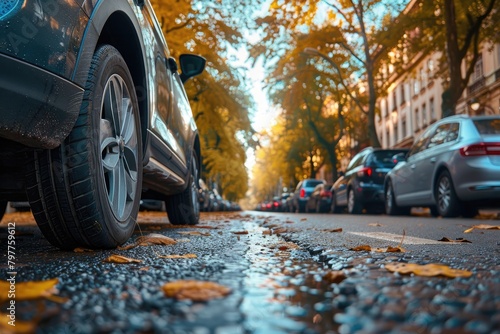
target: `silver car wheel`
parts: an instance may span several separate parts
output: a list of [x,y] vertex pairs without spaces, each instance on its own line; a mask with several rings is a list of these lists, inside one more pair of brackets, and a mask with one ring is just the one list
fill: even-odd
[[442,177],[439,182],[437,194],[437,199],[439,210],[440,212],[444,212],[448,210],[450,204],[451,192],[451,185],[450,180],[446,177]]
[[138,171],[138,133],[133,112],[133,106],[127,86],[123,79],[115,74],[109,78],[104,90],[104,96],[101,110],[100,133],[100,144],[102,165],[109,203],[115,217],[120,220],[129,216],[135,199],[138,179],[137,175]]

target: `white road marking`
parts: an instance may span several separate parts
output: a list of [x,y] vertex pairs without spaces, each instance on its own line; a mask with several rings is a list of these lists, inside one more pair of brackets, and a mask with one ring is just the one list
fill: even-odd
[[[348,233],[360,236],[372,238],[389,241],[397,243],[400,243],[404,236],[395,234],[380,232],[348,232]],[[440,242],[436,240],[427,239],[415,237],[411,237],[406,235],[403,241],[403,245],[408,244],[416,245],[431,244],[444,244],[444,242]],[[456,243],[445,243],[448,244],[458,244]]]

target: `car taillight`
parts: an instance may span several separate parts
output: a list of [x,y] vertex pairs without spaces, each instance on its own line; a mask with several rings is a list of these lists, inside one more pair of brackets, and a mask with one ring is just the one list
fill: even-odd
[[332,193],[329,191],[321,191],[320,194],[321,197],[332,197]]
[[477,143],[479,144],[475,144],[463,147],[460,150],[460,154],[465,157],[472,156],[498,155],[500,155],[500,143]]
[[371,167],[364,167],[357,173],[359,177],[364,177],[362,176],[371,177],[373,173],[373,168]]
[[306,192],[305,189],[301,189],[300,194],[300,198],[304,198],[306,196]]
[[279,205],[279,203],[277,202],[275,202],[273,203],[275,207],[278,207]]

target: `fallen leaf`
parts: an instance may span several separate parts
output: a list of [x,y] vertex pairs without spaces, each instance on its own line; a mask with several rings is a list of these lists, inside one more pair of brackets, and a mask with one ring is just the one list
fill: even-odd
[[75,248],[73,251],[76,253],[94,252],[94,250],[85,248]]
[[472,232],[475,229],[496,230],[500,230],[500,226],[491,225],[483,224],[478,224],[480,225],[475,225],[471,227],[471,228],[464,231],[464,233],[468,233]]
[[126,246],[118,246],[117,249],[120,250],[128,250],[134,248],[138,246],[137,244],[130,244]]
[[329,282],[330,283],[339,283],[346,279],[347,278],[343,271],[330,271],[323,276],[323,279]]
[[371,246],[367,245],[359,245],[361,246],[357,246],[353,248],[350,248],[350,250],[355,251],[366,251],[371,252]]
[[149,271],[150,267],[143,267],[138,270],[142,271]]
[[170,282],[163,285],[162,290],[167,297],[174,298],[181,300],[187,299],[200,302],[223,297],[229,294],[232,291],[227,287],[223,286],[213,282],[190,280],[177,280],[179,281]]
[[408,263],[390,263],[385,265],[386,269],[391,272],[396,272],[402,274],[410,274],[412,273],[418,276],[429,277],[440,276],[444,276],[449,278],[462,277],[466,278],[472,276],[472,272],[464,270],[456,269],[451,268],[445,265],[439,264],[431,264],[423,265]]
[[405,249],[399,246],[396,247],[388,246],[386,250],[384,251],[386,252],[390,252],[394,253],[399,252],[405,252]]
[[142,263],[143,261],[115,254],[112,255],[104,260],[103,259],[104,262],[113,263],[123,264],[138,263]]
[[384,226],[379,223],[371,223],[367,225],[370,226],[375,227],[379,227]]
[[245,235],[250,233],[247,231],[234,231],[231,233],[238,235]]
[[186,254],[184,255],[165,255],[159,256],[159,258],[172,259],[189,259],[196,258],[198,257],[194,254]]
[[9,323],[11,320],[9,314],[3,313],[0,312],[0,333],[5,334],[31,334],[36,332],[36,328],[38,327],[36,322],[31,322],[23,321],[16,319],[15,322],[15,326],[10,325]]
[[472,242],[463,238],[458,238],[455,240],[445,237],[441,238],[443,239],[437,240],[443,242],[460,243],[472,243]]
[[[36,299],[47,298],[53,295],[59,291],[55,287],[58,283],[58,278],[44,281],[15,282],[15,298],[16,302],[19,301],[33,300]],[[11,283],[7,281],[0,281],[0,291],[9,291]],[[8,300],[8,294],[3,292],[0,296],[0,303],[4,302]]]
[[273,232],[269,229],[265,230],[261,233],[264,235],[271,235],[272,233]]
[[148,235],[139,237],[137,238],[136,243],[139,246],[164,245],[172,245],[177,243],[175,240],[166,236],[159,234],[157,234],[153,233]]
[[338,228],[336,229],[330,229],[322,230],[326,232],[337,233],[342,232],[343,230],[342,228]]
[[302,218],[301,221],[307,221],[307,218]]
[[322,316],[320,314],[316,314],[313,318],[313,323],[316,324],[320,323],[322,320]]
[[187,232],[177,232],[180,234],[187,235],[204,236],[210,236],[210,233],[204,233],[196,231],[189,231]]
[[287,224],[293,224],[294,222],[295,221],[287,220],[284,222]]

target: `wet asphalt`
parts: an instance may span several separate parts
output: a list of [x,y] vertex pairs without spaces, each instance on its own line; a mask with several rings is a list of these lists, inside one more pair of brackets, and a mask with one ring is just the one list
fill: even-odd
[[[319,221],[319,228],[311,228],[313,218],[304,218],[248,212],[203,215],[201,225],[194,227],[169,225],[164,213],[141,213],[138,229],[129,243],[139,236],[158,233],[177,240],[175,245],[157,245],[126,250],[110,250],[80,253],[59,251],[44,239],[28,215],[7,216],[0,225],[0,244],[6,249],[7,234],[6,223],[10,218],[19,222],[16,226],[16,260],[17,282],[58,279],[58,301],[49,300],[18,302],[15,318],[36,324],[36,333],[192,333],[197,334],[288,333],[500,333],[500,246],[492,242],[482,251],[459,254],[457,247],[445,252],[448,256],[431,251],[409,249],[406,253],[353,252],[346,247],[354,237],[325,231],[332,223]],[[232,289],[227,297],[204,302],[166,298],[161,288],[164,283],[188,279],[216,282]],[[474,272],[471,278],[418,277],[390,273],[383,266],[390,262],[432,263],[437,262]],[[141,260],[138,264],[113,264],[102,261],[113,253]],[[333,270],[342,272],[346,279],[333,283],[324,276]],[[195,259],[165,259],[158,256],[169,255],[197,254]],[[2,250],[0,258],[0,270],[6,274],[6,251]],[[187,235],[179,232],[196,232]]]

